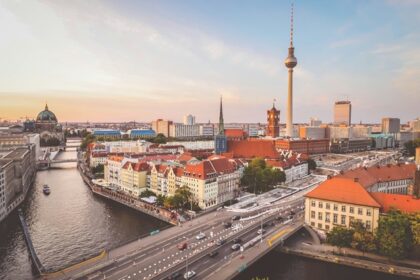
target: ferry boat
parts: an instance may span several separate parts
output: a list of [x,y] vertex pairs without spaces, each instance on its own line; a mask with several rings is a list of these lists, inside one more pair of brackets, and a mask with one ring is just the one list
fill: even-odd
[[43,193],[47,195],[51,194],[50,193],[50,189],[49,186],[45,184],[44,186],[43,184]]

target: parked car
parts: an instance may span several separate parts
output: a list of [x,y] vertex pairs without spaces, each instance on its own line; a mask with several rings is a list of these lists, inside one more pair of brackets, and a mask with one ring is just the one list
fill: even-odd
[[242,242],[243,241],[239,238],[236,238],[232,240],[233,243],[238,244]]
[[181,276],[180,272],[176,272],[174,273],[167,277],[169,278],[166,279],[170,280],[177,279]]
[[232,223],[230,222],[223,222],[224,229],[225,228],[230,228],[232,225]]
[[231,248],[232,250],[236,251],[240,249],[241,245],[237,243],[236,243],[232,245]]
[[223,240],[218,240],[216,243],[217,246],[220,246],[224,244],[225,242],[226,244],[226,240],[222,239]]
[[238,220],[241,218],[239,215],[236,215],[232,217],[232,219],[233,221]]
[[266,231],[264,229],[260,229],[257,231],[258,235],[264,234]]
[[211,257],[216,257],[214,256],[218,255],[218,251],[213,251],[209,253],[208,256]]
[[187,246],[188,246],[186,242],[182,243],[181,243],[177,245],[177,248],[182,251],[183,250],[187,248]]
[[278,215],[275,219],[278,221],[281,221],[279,222],[283,221],[283,217],[279,216]]
[[193,278],[196,274],[195,271],[188,271],[188,272],[184,274],[184,279],[189,279]]
[[198,240],[200,240],[205,238],[206,236],[206,234],[202,232],[200,233],[196,236],[197,241]]

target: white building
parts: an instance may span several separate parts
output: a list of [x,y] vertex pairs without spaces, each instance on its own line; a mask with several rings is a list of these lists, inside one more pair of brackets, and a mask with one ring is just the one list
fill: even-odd
[[152,143],[148,142],[144,140],[138,140],[136,141],[121,141],[103,142],[99,143],[101,144],[105,147],[105,151],[109,153],[143,153],[147,152]]
[[183,117],[183,124],[186,125],[194,125],[195,123],[195,116],[194,116],[190,114]]
[[168,142],[165,144],[163,144],[163,146],[167,145],[172,146],[176,146],[180,145],[184,146],[186,150],[197,150],[210,149],[214,149],[214,141],[212,140],[207,140],[205,141],[184,141],[180,142],[176,141]]
[[171,124],[169,128],[169,135],[170,137],[179,138],[190,138],[199,137],[200,135],[200,125],[195,125],[197,124],[191,125],[186,125],[177,123],[175,124]]
[[200,125],[200,136],[209,137],[215,136],[214,135],[214,125],[209,123],[208,124],[204,124]]

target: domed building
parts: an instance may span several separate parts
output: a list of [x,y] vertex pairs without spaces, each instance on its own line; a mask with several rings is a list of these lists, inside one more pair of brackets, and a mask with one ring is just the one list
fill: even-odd
[[64,133],[62,132],[62,128],[58,121],[56,116],[53,112],[49,110],[47,103],[45,109],[39,113],[35,121],[35,132],[40,133],[41,142],[41,146],[57,146],[61,144],[64,140]]

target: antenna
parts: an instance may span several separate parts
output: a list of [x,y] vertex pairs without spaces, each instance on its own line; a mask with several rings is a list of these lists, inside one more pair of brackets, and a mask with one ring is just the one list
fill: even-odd
[[293,44],[293,25],[294,9],[294,3],[292,0],[291,7],[291,22],[290,29],[291,27],[290,34],[290,45],[292,48]]

